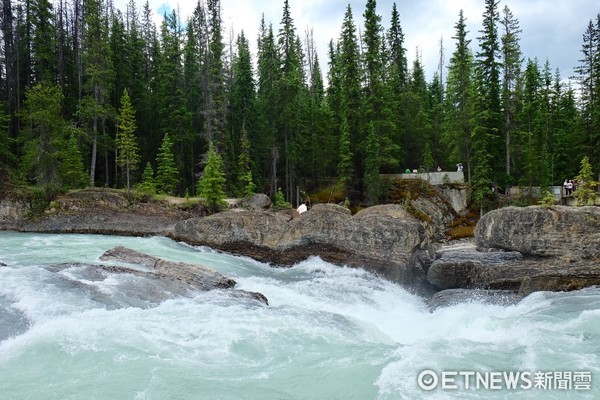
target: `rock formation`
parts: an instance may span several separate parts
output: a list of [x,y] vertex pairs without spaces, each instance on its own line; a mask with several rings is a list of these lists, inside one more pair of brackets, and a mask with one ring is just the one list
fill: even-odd
[[292,218],[287,215],[263,211],[224,212],[209,217],[182,221],[175,226],[173,237],[178,240],[207,246],[249,256],[259,260],[281,264],[292,264],[315,254],[330,262],[353,266],[361,266],[378,273],[391,280],[414,284],[426,284],[425,273],[421,260],[429,239],[422,224],[410,215],[400,205],[384,205],[367,208],[353,216],[344,207],[328,204],[320,204],[299,216]]
[[22,200],[9,201],[5,198],[0,204],[0,211],[4,210],[4,219],[0,214],[0,229],[6,229],[33,232],[64,233],[93,233],[132,236],[167,235],[173,228],[176,222],[180,220],[204,214],[201,206],[197,209],[191,208],[187,210],[154,202],[142,202],[132,203],[125,196],[123,192],[109,189],[89,189],[82,191],[71,192],[58,198],[50,204],[43,215],[32,218],[25,217],[29,208]]
[[555,207],[549,208],[532,206],[523,208],[509,207],[492,211],[481,218],[475,230],[475,242],[478,248],[446,249],[436,254],[436,259],[429,268],[427,278],[430,283],[440,289],[480,289],[509,290],[520,296],[525,296],[535,291],[570,291],[600,284],[600,207]]
[[[194,290],[205,291],[220,289],[232,289],[236,284],[235,280],[227,277],[209,268],[202,266],[170,261],[151,256],[134,250],[119,246],[104,253],[100,258],[101,261],[116,262],[132,264],[149,268],[152,272],[148,273],[141,271],[116,267],[112,267],[114,272],[139,274],[173,282],[179,282]],[[261,302],[268,304],[267,298],[263,295],[258,293],[235,290],[235,295],[239,297],[248,297]]]
[[476,245],[482,248],[495,248],[521,252],[525,255],[548,257],[558,257],[565,260],[600,259],[600,207],[572,207],[558,206],[550,208],[532,206],[523,208],[513,207],[502,208],[490,212],[481,218],[475,230]]

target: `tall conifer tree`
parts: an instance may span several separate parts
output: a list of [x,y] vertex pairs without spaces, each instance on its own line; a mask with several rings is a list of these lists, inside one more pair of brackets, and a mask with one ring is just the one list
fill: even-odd
[[135,111],[132,106],[127,89],[124,89],[121,99],[121,106],[118,118],[118,124],[116,140],[118,159],[118,165],[125,169],[127,192],[131,189],[130,180],[131,172],[137,170],[140,159],[138,142],[135,133],[137,129],[135,115]]
[[474,155],[474,171],[472,181],[474,192],[474,200],[478,203],[483,202],[491,190],[492,185],[497,182],[499,176],[498,167],[504,165],[501,135],[503,125],[500,98],[501,91],[500,80],[500,63],[498,58],[500,53],[498,30],[499,15],[498,8],[499,0],[485,0],[485,10],[483,14],[483,25],[479,39],[480,50],[477,54],[476,66],[477,108],[476,124],[472,133]]
[[446,103],[444,119],[444,131],[443,140],[448,149],[448,160],[452,163],[460,163],[465,165],[467,174],[467,181],[471,182],[472,164],[472,141],[471,137],[472,123],[472,115],[474,103],[473,98],[473,56],[470,49],[470,41],[467,37],[466,22],[462,9],[459,14],[459,18],[455,26],[456,31],[453,37],[456,41],[455,49],[450,60],[449,68],[446,85]]

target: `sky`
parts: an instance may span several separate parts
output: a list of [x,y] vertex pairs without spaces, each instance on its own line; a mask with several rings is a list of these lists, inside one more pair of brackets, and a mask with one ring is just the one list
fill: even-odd
[[[499,6],[500,12],[506,5],[518,20],[522,31],[520,45],[524,58],[537,58],[541,67],[548,59],[553,73],[558,67],[563,80],[571,76],[581,57],[582,38],[590,20],[595,20],[600,11],[600,2],[593,0],[501,0]],[[477,37],[481,35],[484,0],[378,0],[377,13],[382,17],[381,21],[385,30],[389,27],[392,5],[396,2],[405,39],[405,46],[410,68],[418,52],[429,80],[438,69],[440,58],[440,43],[443,43],[446,67],[455,48],[454,33],[459,11],[463,10],[473,51],[478,52]],[[363,30],[366,0],[289,0],[292,16],[298,34],[303,38],[308,30],[312,30],[317,47],[322,72],[326,76],[328,60],[328,43],[339,38],[346,7],[350,3],[357,29]],[[279,30],[284,0],[221,0],[224,37],[227,42],[232,31],[236,35],[243,30],[251,45],[251,51],[256,55],[256,40],[261,19],[263,14],[266,22],[272,24],[275,32]],[[149,0],[150,7],[156,12],[157,28],[165,10],[179,9],[184,19],[191,14],[198,0]],[[126,0],[115,0],[115,5],[124,12]],[[146,0],[136,0],[140,9]]]

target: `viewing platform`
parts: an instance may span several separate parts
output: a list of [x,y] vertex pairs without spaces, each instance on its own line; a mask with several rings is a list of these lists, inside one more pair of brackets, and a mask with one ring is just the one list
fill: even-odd
[[455,171],[438,171],[433,172],[423,173],[415,172],[411,173],[391,174],[382,174],[381,178],[400,179],[421,179],[427,181],[432,185],[440,185],[446,182],[453,183],[464,183],[464,173]]

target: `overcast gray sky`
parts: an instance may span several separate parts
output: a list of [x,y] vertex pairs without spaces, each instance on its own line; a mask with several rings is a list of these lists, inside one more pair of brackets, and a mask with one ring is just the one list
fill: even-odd
[[[507,5],[519,21],[522,30],[520,45],[525,58],[537,58],[542,66],[548,58],[553,71],[559,67],[563,79],[573,75],[573,70],[581,56],[582,36],[591,18],[595,19],[600,11],[600,1],[594,0],[501,0],[499,7],[500,11]],[[466,19],[473,50],[478,51],[477,37],[482,26],[482,15],[484,11],[484,0],[379,0],[376,7],[384,28],[388,28],[391,14],[392,4],[396,2],[405,39],[409,62],[411,67],[418,48],[428,77],[438,68],[440,43],[442,38],[445,51],[446,66],[456,45],[452,37],[455,31],[454,26],[462,8]],[[366,0],[289,0],[292,15],[298,33],[303,37],[307,29],[312,29],[319,53],[321,68],[326,74],[328,61],[327,50],[329,40],[338,40],[346,6],[351,5],[356,26],[362,30]],[[263,14],[267,23],[272,23],[275,31],[279,30],[284,0],[221,0],[223,23],[227,39],[231,30],[236,34],[243,30],[251,42],[252,52],[256,54],[256,38],[260,21]],[[197,0],[150,0],[150,6],[156,13],[156,21],[160,21],[165,10],[178,7],[184,19],[189,16],[197,4]],[[123,10],[126,0],[116,0],[115,4]],[[140,8],[146,0],[137,0]]]

